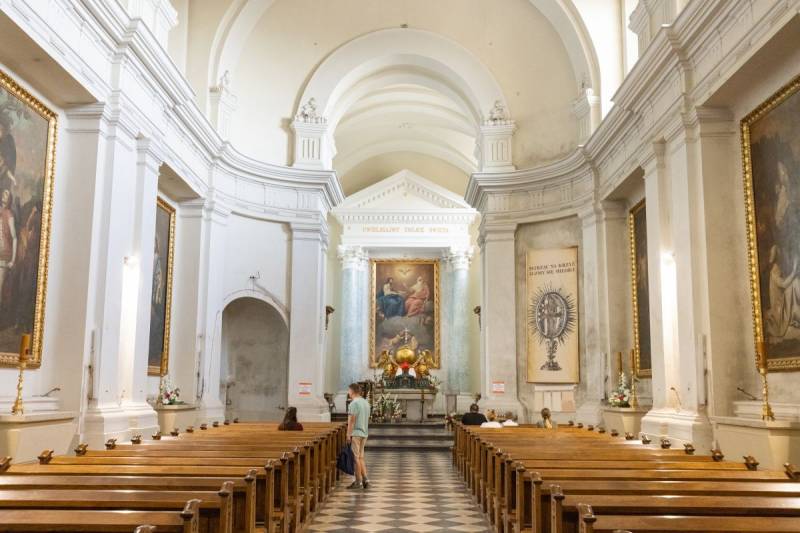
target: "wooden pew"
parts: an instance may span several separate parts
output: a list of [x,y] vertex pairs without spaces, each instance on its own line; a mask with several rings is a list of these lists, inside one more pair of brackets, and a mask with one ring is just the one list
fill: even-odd
[[196,502],[198,533],[233,533],[232,492],[227,481],[218,492],[129,491],[125,490],[85,491],[43,489],[24,491],[0,490],[0,509],[37,511],[41,515],[46,515],[52,510],[82,510],[86,511],[109,510],[144,511],[172,511],[179,512],[186,508],[187,497]]
[[[191,478],[169,477],[123,476],[60,476],[48,475],[32,476],[16,475],[14,476],[0,476],[0,491],[15,490],[30,491],[40,489],[55,489],[75,491],[133,490],[140,491],[180,491],[195,492],[216,490],[222,483],[225,478]],[[233,507],[233,529],[238,532],[255,533],[256,527],[257,503],[255,489],[256,471],[252,470],[245,478],[229,482],[229,487],[232,491]],[[264,516],[263,501],[259,515]]]
[[596,516],[590,505],[579,504],[578,511],[581,521],[579,533],[612,533],[624,530],[632,530],[638,532],[674,532],[734,533],[795,532],[800,531],[800,519],[783,517],[720,516],[658,515],[604,515]]
[[[129,533],[134,530],[140,533],[152,533],[154,528],[157,533],[199,533],[199,501],[188,501],[181,512],[167,511],[115,511],[71,510],[49,510],[45,513],[38,511],[19,509],[10,510],[0,509],[0,522],[4,533],[38,533],[47,532],[70,533]],[[141,530],[141,524],[148,524]]]

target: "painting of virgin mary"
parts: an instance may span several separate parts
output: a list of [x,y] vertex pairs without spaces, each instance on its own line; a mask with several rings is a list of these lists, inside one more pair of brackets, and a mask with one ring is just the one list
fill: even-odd
[[378,307],[384,318],[391,318],[397,316],[405,316],[405,299],[402,293],[397,291],[393,287],[394,279],[389,276],[378,293],[377,300]]

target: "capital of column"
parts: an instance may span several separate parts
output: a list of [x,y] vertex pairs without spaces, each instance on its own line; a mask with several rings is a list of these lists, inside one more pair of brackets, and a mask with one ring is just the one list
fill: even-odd
[[349,269],[354,269],[360,271],[366,271],[369,260],[368,253],[364,251],[362,247],[356,246],[339,245],[337,248],[337,256],[341,262],[342,268],[346,270]]
[[646,179],[653,174],[656,168],[665,168],[665,163],[666,143],[663,139],[659,139],[652,142],[645,147],[639,159],[639,163],[644,171],[644,178]]
[[474,251],[473,246],[467,247],[453,247],[447,250],[443,254],[443,259],[452,271],[463,270],[468,270],[470,266]]
[[483,223],[480,228],[478,243],[479,247],[483,249],[487,243],[509,241],[514,242],[517,226],[517,224],[513,222],[503,222],[505,223],[489,224]]
[[161,156],[157,151],[157,145],[150,138],[144,137],[139,137],[137,140],[137,149],[138,159],[137,164],[154,174],[158,174],[163,160]]

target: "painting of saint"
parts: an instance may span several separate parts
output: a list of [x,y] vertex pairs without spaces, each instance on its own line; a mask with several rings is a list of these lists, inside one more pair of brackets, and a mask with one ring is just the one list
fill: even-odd
[[174,242],[175,209],[159,197],[156,212],[156,229],[154,243],[153,266],[151,298],[151,312],[148,363],[148,374],[153,375],[164,375],[168,371],[170,320]]
[[37,367],[41,364],[42,341],[47,275],[56,129],[57,120],[55,114],[0,71],[0,365],[16,365],[20,335],[32,334],[32,342],[29,367]]
[[633,311],[634,346],[636,373],[638,377],[648,377],[652,375],[649,305],[649,277],[647,259],[647,236],[645,199],[631,209],[628,220],[630,244]]
[[372,299],[370,341],[370,366],[375,367],[378,355],[385,350],[392,352],[404,345],[409,345],[413,351],[429,350],[434,354],[435,364],[434,368],[439,368],[439,297],[438,293],[439,263],[435,260],[372,260]]
[[748,239],[748,254],[752,275],[751,282],[755,338],[765,343],[767,366],[772,370],[800,369],[800,75],[741,121],[742,134]]

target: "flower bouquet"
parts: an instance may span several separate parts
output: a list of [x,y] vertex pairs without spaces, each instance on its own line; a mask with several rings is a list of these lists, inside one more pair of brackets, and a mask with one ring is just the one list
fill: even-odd
[[180,400],[180,389],[173,386],[169,377],[165,375],[160,384],[160,391],[158,401],[159,405],[174,405],[183,404],[184,402]]
[[609,403],[612,407],[621,407],[625,408],[630,407],[631,391],[628,385],[626,375],[621,372],[619,383],[616,389],[610,394]]

